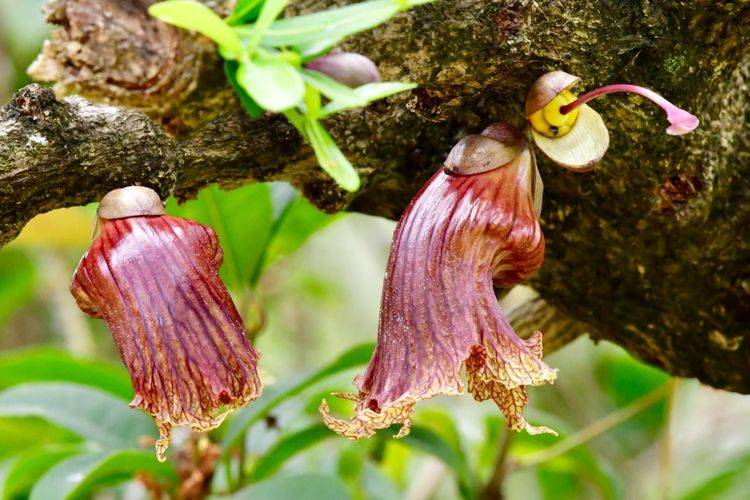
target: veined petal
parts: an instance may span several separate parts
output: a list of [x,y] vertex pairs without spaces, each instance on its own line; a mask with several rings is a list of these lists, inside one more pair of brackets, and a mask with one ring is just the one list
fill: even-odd
[[413,200],[396,227],[383,290],[377,346],[366,373],[354,381],[360,393],[348,397],[356,401],[356,414],[349,422],[332,417],[325,402],[320,406],[325,422],[334,431],[353,440],[370,436],[378,429],[400,422],[403,426],[398,436],[408,434],[414,403],[439,394],[460,394],[466,390],[461,373],[465,367],[469,390],[477,400],[493,399],[507,417],[509,428],[533,432],[553,432],[548,429],[530,427],[521,414],[526,402],[525,386],[555,381],[556,371],[542,361],[541,334],[524,341],[515,334],[499,307],[492,285],[507,286],[526,280],[542,266],[544,239],[535,213],[531,190],[535,172],[530,150],[526,149],[507,165],[475,175],[457,176],[438,171]]
[[161,461],[169,444],[172,427],[185,424],[200,432],[218,427],[231,409],[243,406],[260,395],[261,384],[257,371],[258,354],[249,343],[241,318],[218,274],[223,255],[214,230],[193,221],[167,216],[138,216],[116,219],[99,219],[99,234],[79,264],[70,289],[82,310],[107,322],[132,381],[136,395],[130,405],[152,414],[161,435],[155,447]]

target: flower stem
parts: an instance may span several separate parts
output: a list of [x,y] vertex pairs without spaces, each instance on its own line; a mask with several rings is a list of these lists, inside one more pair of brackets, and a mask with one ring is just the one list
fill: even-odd
[[639,86],[628,84],[614,84],[595,89],[579,97],[573,102],[561,107],[559,112],[566,114],[586,103],[602,95],[619,92],[635,93],[650,100],[658,105],[663,109],[668,112],[670,107],[674,107],[674,105],[652,90]]
[[508,469],[508,465],[507,461],[512,435],[510,430],[505,429],[500,444],[499,450],[495,462],[492,473],[488,481],[481,494],[481,500],[503,500],[502,486]]
[[671,125],[667,130],[667,133],[673,135],[680,135],[688,132],[696,128],[699,122],[697,117],[682,109],[676,106],[660,95],[650,89],[630,84],[614,84],[595,89],[581,96],[571,103],[565,105],[560,108],[560,113],[564,115],[583,105],[591,100],[603,95],[616,92],[623,92],[634,93],[650,100],[662,108],[667,114],[667,118]]
[[670,391],[667,396],[667,403],[664,426],[660,449],[660,461],[659,492],[657,498],[664,500],[668,500],[672,476],[672,454],[673,450],[672,433],[672,424],[676,394],[679,386],[679,379],[674,379],[670,384]]

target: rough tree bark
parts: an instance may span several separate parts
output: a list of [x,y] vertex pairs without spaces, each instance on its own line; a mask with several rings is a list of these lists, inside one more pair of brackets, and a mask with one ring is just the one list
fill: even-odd
[[[285,179],[296,185],[317,205],[328,210],[348,209],[395,218],[460,137],[500,120],[523,125],[523,101],[529,85],[546,70],[561,69],[580,76],[588,89],[605,83],[630,82],[652,87],[701,117],[701,128],[681,138],[665,136],[662,113],[637,99],[614,96],[594,103],[611,130],[611,148],[595,172],[581,176],[562,170],[538,155],[546,187],[543,222],[548,245],[545,265],[533,285],[557,312],[567,315],[577,331],[585,324],[594,338],[609,339],[676,375],[696,377],[716,387],[750,393],[750,340],[746,340],[750,318],[750,112],[750,2],[615,0],[446,0],[402,14],[384,26],[345,42],[341,48],[366,54],[377,62],[384,78],[420,82],[420,89],[330,120],[326,124],[363,176],[364,189],[353,195],[342,192],[316,166],[312,152],[281,117],[268,115],[255,122],[245,117],[223,77],[220,63],[210,42],[149,20],[144,10],[149,0],[52,0],[48,17],[59,26],[31,71],[37,79],[55,81],[57,94],[76,92],[83,96],[56,100],[51,92],[33,85],[22,90],[0,112],[0,244],[11,240],[31,216],[51,209],[93,201],[112,188],[138,182],[186,198],[213,181],[227,188],[254,181]],[[288,13],[311,11],[346,1],[297,0]]]

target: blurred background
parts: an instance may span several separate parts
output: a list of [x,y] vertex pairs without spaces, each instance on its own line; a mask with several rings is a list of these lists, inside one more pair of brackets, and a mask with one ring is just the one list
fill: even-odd
[[[380,292],[394,222],[355,214],[325,215],[316,211],[285,184],[277,183],[224,192],[212,187],[181,207],[170,200],[168,212],[208,223],[218,230],[226,254],[222,273],[259,348],[266,394],[208,436],[196,437],[187,432],[176,433],[172,449],[179,453],[167,464],[157,464],[149,447],[97,441],[97,429],[82,428],[81,420],[62,411],[62,396],[79,395],[75,407],[98,416],[105,432],[110,414],[135,427],[154,424],[126,405],[133,394],[105,323],[90,319],[77,308],[68,290],[72,273],[88,245],[95,205],[60,210],[34,218],[17,240],[0,250],[0,488],[3,498],[104,498],[191,497],[185,486],[192,477],[195,497],[409,499],[497,498],[524,499],[740,499],[750,498],[750,398],[707,388],[691,380],[676,380],[638,361],[614,345],[581,338],[546,358],[560,372],[556,385],[530,389],[529,420],[558,430],[560,438],[505,432],[503,417],[492,402],[476,403],[469,397],[435,399],[418,404],[413,435],[394,441],[387,430],[356,444],[335,436],[323,427],[316,408],[325,396],[336,414],[351,415],[351,405],[327,396],[332,391],[352,391],[351,379],[364,369],[376,335]],[[29,82],[24,73],[48,33],[41,11],[44,0],[0,0],[0,103],[7,103],[14,91]],[[513,293],[503,307],[514,308],[528,293]]]

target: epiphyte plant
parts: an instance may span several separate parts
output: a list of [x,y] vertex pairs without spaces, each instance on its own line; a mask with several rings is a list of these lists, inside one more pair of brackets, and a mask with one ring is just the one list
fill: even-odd
[[360,55],[325,56],[347,36],[374,28],[402,11],[435,0],[370,0],[355,4],[299,16],[277,19],[289,0],[239,0],[232,14],[224,20],[206,6],[192,0],[168,0],[149,7],[150,15],[173,25],[198,32],[214,41],[225,60],[225,72],[244,107],[250,115],[257,118],[264,112],[282,113],[312,147],[320,165],[344,190],[357,191],[361,178],[320,121],[336,113],[366,106],[374,101],[414,88],[416,84],[405,82],[382,82],[373,62]]
[[[488,127],[479,135],[468,135],[453,147],[445,162],[411,202],[395,229],[383,290],[376,349],[365,374],[354,381],[358,394],[336,394],[355,402],[355,415],[349,421],[332,417],[325,399],[319,407],[327,427],[352,440],[372,436],[377,430],[401,423],[397,437],[408,435],[416,402],[440,394],[459,394],[466,391],[461,372],[466,372],[466,386],[477,401],[493,399],[503,413],[510,430],[556,434],[551,428],[531,426],[521,414],[528,401],[526,386],[553,383],[558,373],[542,361],[542,335],[538,330],[526,340],[517,337],[497,302],[493,287],[508,287],[527,280],[541,267],[544,254],[544,241],[539,222],[543,188],[534,157],[524,134],[513,126],[499,123]],[[699,119],[647,89],[630,85],[607,86],[576,99],[570,90],[580,79],[560,71],[545,74],[533,84],[526,100],[526,115],[534,142],[555,162],[574,171],[588,171],[605,155],[610,137],[600,115],[584,104],[595,96],[614,91],[632,91],[652,99],[666,111],[671,125],[667,132],[675,136],[696,129]]]
[[135,394],[130,406],[152,414],[160,435],[155,444],[158,459],[164,462],[172,427],[189,424],[194,430],[205,431],[219,426],[230,410],[243,406],[260,396],[261,383],[257,370],[258,354],[249,343],[242,320],[218,272],[223,256],[216,234],[211,228],[190,220],[165,215],[164,207],[157,193],[147,187],[132,186],[111,191],[103,197],[97,212],[96,235],[74,274],[71,291],[81,309],[91,316],[104,319],[112,333],[121,358],[129,373]]

